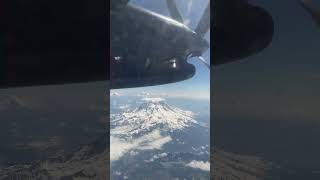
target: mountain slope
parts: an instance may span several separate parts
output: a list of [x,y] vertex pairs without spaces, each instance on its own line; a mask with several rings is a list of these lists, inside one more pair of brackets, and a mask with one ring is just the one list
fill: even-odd
[[145,133],[150,132],[158,128],[164,131],[172,132],[178,130],[182,130],[193,125],[197,124],[197,122],[194,118],[194,113],[189,111],[185,111],[175,107],[168,105],[164,99],[158,98],[144,98],[142,104],[137,108],[132,111],[119,114],[111,115],[111,135],[132,137],[133,136],[138,136]]

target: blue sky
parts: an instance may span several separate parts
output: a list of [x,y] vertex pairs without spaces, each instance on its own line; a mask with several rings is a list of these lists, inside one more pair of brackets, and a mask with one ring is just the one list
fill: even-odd
[[[194,77],[188,80],[180,82],[157,86],[138,88],[125,89],[117,90],[112,90],[119,92],[123,94],[128,94],[132,95],[141,93],[142,91],[151,93],[156,94],[169,94],[176,97],[188,97],[204,99],[209,99],[210,95],[210,72],[204,65],[200,63],[195,59],[190,59],[189,62],[195,65],[196,69],[196,73]],[[176,1],[178,7],[182,15],[185,19],[186,24],[192,29],[195,29],[209,1],[210,0],[186,0],[182,1]],[[165,0],[156,1],[144,0],[133,0],[129,2],[134,4],[164,15],[169,16]],[[210,63],[210,48],[204,55],[205,59]],[[206,38],[210,43],[210,31],[206,34]]]

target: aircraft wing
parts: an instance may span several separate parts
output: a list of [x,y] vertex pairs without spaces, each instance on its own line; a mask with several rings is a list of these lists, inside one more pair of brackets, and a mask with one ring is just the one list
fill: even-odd
[[317,24],[320,25],[320,9],[318,9],[312,6],[312,5],[309,0],[302,0],[301,2],[303,7],[310,13]]
[[274,30],[274,22],[270,13],[265,9],[259,6],[254,5],[244,0],[215,0],[213,6],[213,21],[212,19],[213,27],[211,33],[215,35],[215,38],[212,46],[214,59],[212,63],[214,66],[238,60],[254,55],[262,51],[269,46],[273,38]]
[[4,0],[0,2],[0,10],[5,10],[0,12],[0,24],[3,28],[0,31],[0,88],[6,88],[70,83],[96,81],[109,79],[109,61],[108,63],[105,56],[107,49],[106,44],[107,34],[106,36],[105,10],[107,2],[103,1],[71,0],[67,1],[63,0],[46,1],[40,0],[32,0],[32,3],[25,3],[19,0]]

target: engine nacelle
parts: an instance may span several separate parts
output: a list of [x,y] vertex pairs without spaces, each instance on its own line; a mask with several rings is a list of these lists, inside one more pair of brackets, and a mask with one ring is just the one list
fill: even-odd
[[271,42],[274,34],[274,24],[272,16],[267,11],[262,8],[248,4],[247,2],[240,0],[214,0],[215,3],[213,7],[213,18],[212,20],[213,26],[212,30],[213,34],[213,53],[212,64],[217,65],[235,61],[258,53],[265,49]]

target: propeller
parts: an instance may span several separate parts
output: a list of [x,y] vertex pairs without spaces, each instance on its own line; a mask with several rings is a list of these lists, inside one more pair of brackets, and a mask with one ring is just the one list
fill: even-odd
[[183,19],[183,18],[180,13],[178,9],[174,0],[166,0],[166,3],[171,17],[176,20],[182,23],[184,22]]
[[[195,30],[195,31],[199,36],[199,37],[203,38],[210,28],[210,0],[198,24]],[[176,5],[175,0],[166,0],[166,3],[171,17],[177,21],[181,22],[182,23],[184,22],[183,18]],[[209,69],[210,69],[210,64],[201,56],[196,56],[199,61],[203,64]]]
[[207,32],[209,31],[210,27],[210,0],[209,3],[206,8],[195,30],[196,34],[197,33],[202,37],[204,37]]
[[209,63],[201,56],[198,56],[199,61],[202,62],[210,71],[210,67],[211,68]]
[[[195,32],[199,34],[202,37],[209,31],[210,27],[210,0],[198,24],[195,30]],[[177,21],[181,22],[182,23],[184,22],[183,18],[176,5],[175,0],[166,0],[166,3],[171,17]]]

